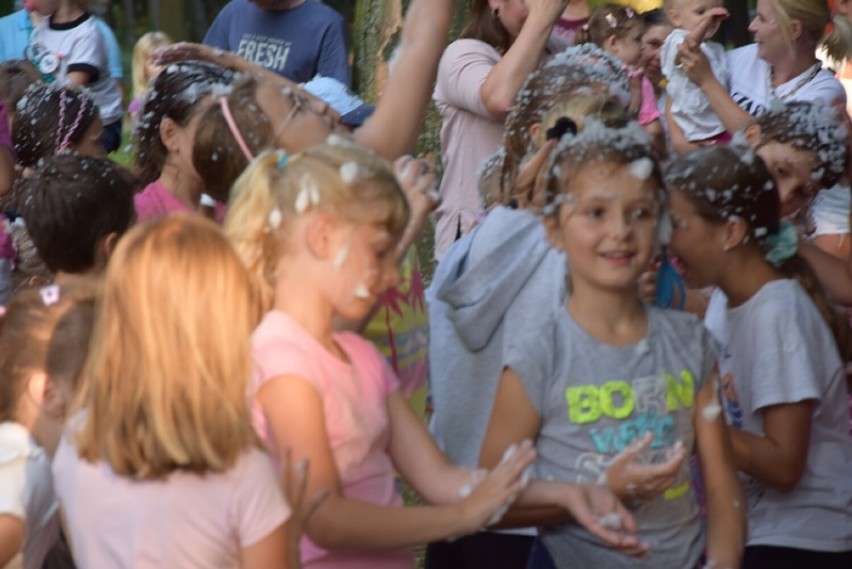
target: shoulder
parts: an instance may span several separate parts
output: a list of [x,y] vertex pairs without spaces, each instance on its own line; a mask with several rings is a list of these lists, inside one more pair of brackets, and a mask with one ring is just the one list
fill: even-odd
[[812,100],[817,99],[831,105],[837,98],[846,99],[846,92],[841,82],[837,79],[833,73],[825,69],[821,69],[810,83],[802,90],[801,99]]
[[310,347],[307,342],[306,333],[302,330],[285,315],[276,311],[270,311],[263,318],[260,324],[252,334],[252,352],[255,366],[263,381],[283,375],[295,375],[311,379],[312,360]]
[[496,62],[500,60],[501,55],[494,47],[487,43],[479,40],[468,38],[463,38],[452,42],[445,50],[442,60],[471,59],[483,59]]
[[306,0],[301,7],[306,13],[315,18],[320,18],[329,22],[337,23],[345,21],[344,20],[343,16],[331,7],[315,0]]

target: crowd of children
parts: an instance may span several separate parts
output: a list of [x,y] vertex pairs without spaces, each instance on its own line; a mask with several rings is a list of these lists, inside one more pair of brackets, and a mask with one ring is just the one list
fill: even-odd
[[[401,33],[399,53],[382,96],[367,118],[345,126],[335,109],[297,84],[233,53],[146,33],[134,50],[133,167],[126,170],[105,157],[120,133],[120,109],[88,14],[76,0],[38,0],[35,7],[48,17],[34,30],[28,59],[0,64],[0,567],[413,568],[413,546],[427,543],[426,568],[564,569],[582,567],[777,569],[852,567],[852,423],[850,416],[852,257],[849,249],[851,128],[838,82],[815,58],[818,45],[836,59],[852,54],[848,3],[819,0],[758,0],[753,24],[757,44],[730,51],[710,40],[727,14],[717,0],[667,0],[661,11],[642,15],[622,5],[555,0],[475,1],[465,38],[446,48],[455,0],[411,0]],[[443,151],[460,174],[450,177],[474,205],[454,217],[428,290],[412,247],[441,198],[431,163],[409,156],[433,95],[446,119]],[[475,150],[458,138],[465,122],[482,126]],[[421,505],[404,505],[399,480],[419,495]],[[434,408],[424,424],[426,388]],[[457,90],[452,74],[474,82]]]

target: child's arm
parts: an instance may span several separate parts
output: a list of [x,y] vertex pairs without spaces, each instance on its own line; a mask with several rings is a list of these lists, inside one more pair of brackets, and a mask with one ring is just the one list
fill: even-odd
[[322,400],[313,386],[300,377],[279,377],[269,381],[258,391],[257,398],[262,407],[278,449],[289,448],[294,459],[308,458],[311,466],[307,484],[308,496],[327,489],[329,494],[305,526],[308,536],[319,546],[328,549],[352,548],[359,549],[381,549],[398,548],[472,533],[482,528],[491,515],[521,489],[520,474],[533,459],[534,453],[517,453],[515,457],[490,473],[468,498],[452,506],[407,508],[382,506],[346,497],[342,492],[337,470],[326,430]]
[[743,491],[736,472],[729,433],[719,404],[714,370],[713,374],[698,393],[695,402],[693,421],[696,438],[696,448],[705,487],[707,510],[707,554],[708,566],[736,568],[740,566],[746,531],[746,511]]
[[737,428],[730,430],[734,457],[737,468],[758,479],[782,493],[786,493],[794,490],[803,474],[807,460],[814,400],[807,400],[795,403],[768,406],[760,410],[763,417],[764,429],[763,437]]
[[[606,487],[600,486],[533,480],[515,502],[503,525],[517,527],[562,523],[574,519],[610,546],[630,555],[642,555],[647,552],[647,545],[639,542],[632,534],[636,531],[635,521]],[[541,427],[541,419],[528,397],[522,381],[512,369],[507,368],[502,375],[495,399],[487,432],[481,448],[480,464],[486,467],[498,463],[507,447],[526,439],[535,439]],[[622,532],[602,527],[600,521],[604,515],[616,513],[620,519]]]
[[2,567],[18,554],[23,547],[25,528],[23,521],[19,518],[14,516],[4,514],[0,516],[0,567]]
[[293,565],[292,558],[288,556],[287,547],[286,524],[282,524],[259,542],[241,550],[240,556],[241,560],[240,567],[244,569],[265,569],[273,567],[287,569],[298,569],[300,564]]
[[714,26],[718,27],[721,22],[729,16],[728,12],[725,8],[717,7],[709,10],[703,15],[702,19],[696,27],[685,36],[684,42],[691,42],[691,45],[699,45],[704,42],[709,30]]
[[833,300],[846,306],[852,306],[852,254],[846,260],[840,259],[821,249],[815,245],[803,240],[799,240],[798,253],[813,269],[820,283]]

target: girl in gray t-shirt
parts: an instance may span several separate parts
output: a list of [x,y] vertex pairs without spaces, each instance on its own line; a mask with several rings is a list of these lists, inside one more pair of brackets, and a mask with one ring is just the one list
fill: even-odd
[[[484,466],[499,459],[498,449],[529,437],[537,441],[536,475],[541,479],[601,483],[618,488],[618,472],[635,465],[675,465],[668,475],[643,477],[618,491],[633,511],[640,538],[648,545],[650,556],[639,560],[623,556],[574,523],[540,528],[540,540],[552,561],[534,551],[530,567],[662,567],[695,568],[704,555],[718,567],[738,567],[745,537],[742,490],[736,476],[729,441],[715,390],[715,351],[710,336],[694,316],[647,306],[639,296],[638,279],[652,262],[663,215],[662,179],[645,135],[637,124],[611,130],[589,119],[580,133],[564,135],[552,155],[543,185],[546,230],[552,243],[565,252],[570,270],[568,303],[536,330],[526,331],[508,352],[481,458]],[[671,461],[671,456],[694,453],[700,461],[707,498],[707,526],[702,526],[688,461]],[[617,526],[617,520],[601,519],[600,524]]]

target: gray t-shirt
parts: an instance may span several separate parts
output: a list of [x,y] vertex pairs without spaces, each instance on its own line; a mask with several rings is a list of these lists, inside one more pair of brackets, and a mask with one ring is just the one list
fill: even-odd
[[756,434],[764,433],[762,408],[811,400],[815,401],[805,470],[797,486],[790,493],[782,493],[751,477],[742,474],[749,510],[748,545],[766,545],[834,552],[852,550],[852,440],[848,435],[849,413],[847,403],[845,370],[830,330],[804,289],[794,280],[782,279],[768,282],[752,297],[740,306],[728,309],[726,296],[719,290],[714,292],[704,321],[720,345],[719,368],[724,406],[729,425]]
[[[542,420],[537,442],[536,474],[543,479],[591,483],[598,481],[613,458],[649,430],[654,440],[642,459],[650,463],[662,462],[675,442],[681,441],[691,455],[694,448],[693,416],[695,396],[715,366],[714,342],[699,320],[691,315],[647,306],[648,330],[646,338],[632,346],[603,345],[589,336],[564,309],[557,312],[543,328],[527,335],[508,351],[506,365],[519,374],[529,398]],[[651,545],[651,556],[646,561],[628,557],[608,547],[575,523],[540,529],[541,538],[560,569],[582,567],[695,567],[705,547],[689,464],[685,460],[674,484],[662,495],[633,509],[639,528],[639,536]]]

